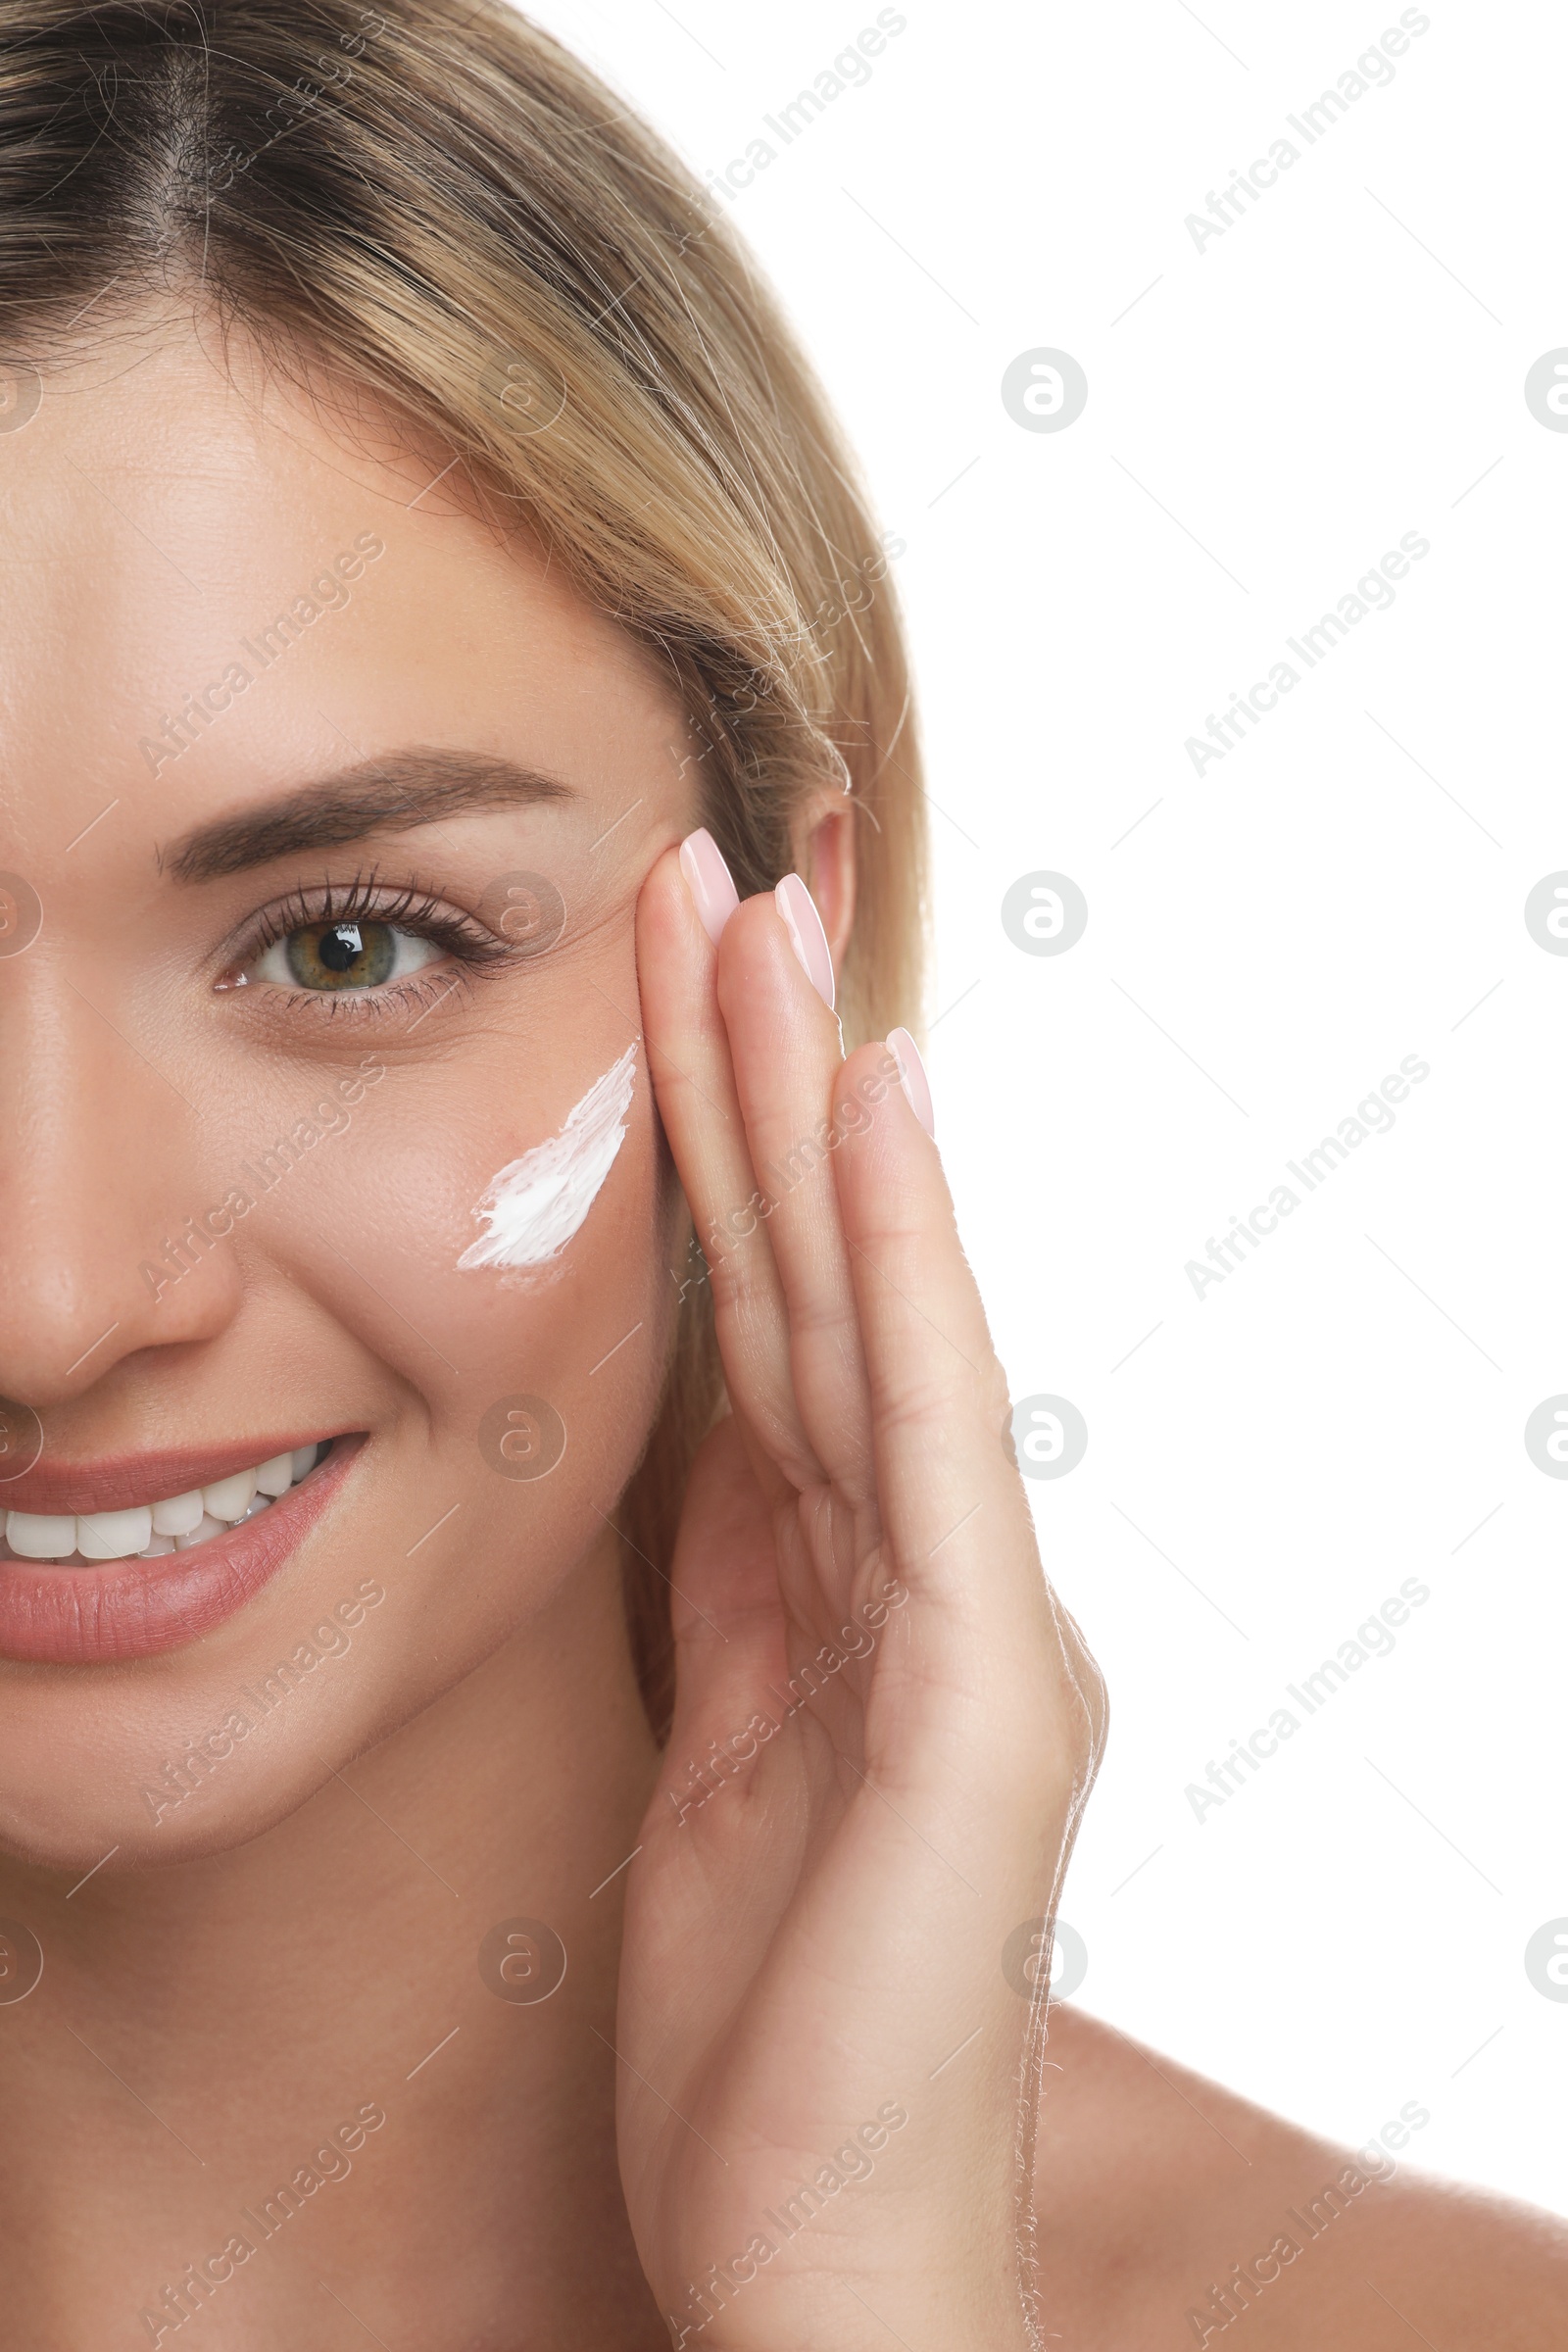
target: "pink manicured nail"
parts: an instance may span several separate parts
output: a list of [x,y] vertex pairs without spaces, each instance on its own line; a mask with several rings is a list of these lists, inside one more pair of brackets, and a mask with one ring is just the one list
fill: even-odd
[[910,1107],[930,1138],[934,1141],[934,1109],[929,1082],[924,1063],[914,1040],[907,1030],[901,1027],[891,1032],[885,1042],[897,1061],[901,1085]]
[[706,829],[698,828],[682,842],[679,854],[680,865],[702,921],[715,947],[739,901],[730,871],[715,842]]
[[777,886],[774,893],[776,908],[787,929],[798,960],[830,1011],[835,1007],[836,990],[831,954],[821,919],[805,882],[798,874],[790,873]]

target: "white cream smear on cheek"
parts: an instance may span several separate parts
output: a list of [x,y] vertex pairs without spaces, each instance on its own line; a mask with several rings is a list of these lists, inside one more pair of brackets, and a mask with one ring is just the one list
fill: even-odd
[[621,1147],[633,1094],[637,1046],[635,1041],[610,1070],[597,1080],[569,1113],[559,1133],[504,1166],[472,1211],[487,1229],[457,1260],[459,1269],[539,1266],[558,1256],[580,1229]]

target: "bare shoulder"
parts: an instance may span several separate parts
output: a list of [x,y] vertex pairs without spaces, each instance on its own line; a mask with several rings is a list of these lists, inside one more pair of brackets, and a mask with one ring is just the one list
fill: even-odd
[[1301,2131],[1066,2005],[1054,2011],[1036,2168],[1043,2328],[1068,2352],[1173,2352],[1174,2346],[1245,2344],[1250,2352],[1413,2352],[1422,2340],[1440,2352],[1561,2352],[1568,2343],[1568,2225],[1543,2211],[1420,2174],[1377,2145],[1355,2153]]

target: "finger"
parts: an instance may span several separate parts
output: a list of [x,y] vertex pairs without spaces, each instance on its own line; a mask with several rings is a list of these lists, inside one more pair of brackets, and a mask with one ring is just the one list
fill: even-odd
[[836,1160],[838,1188],[857,1295],[870,1400],[872,1435],[885,1527],[903,1568],[931,1593],[973,1599],[1004,1585],[1014,1603],[1026,1590],[1038,1603],[1044,1591],[1026,1501],[1004,1447],[1008,1396],[973,1276],[960,1245],[939,1153],[911,1108],[899,1080],[881,1078],[879,1049],[866,1046],[849,1059],[846,1087],[864,1085],[874,1115],[848,1137]]
[[[915,1801],[948,1802],[956,1758],[963,1782],[983,1755],[988,1788],[1004,1811],[1009,1791],[1027,1819],[1077,1821],[1103,1739],[1103,1696],[1099,1675],[1044,1577],[1022,1481],[1005,1446],[1008,1412],[1005,1377],[993,1349],[977,1287],[960,1246],[939,1154],[895,1078],[869,1126],[848,1138],[834,1164],[858,1298],[885,1539],[881,1575],[891,1568],[907,1590],[899,1644],[884,1644],[879,1679],[868,1697],[866,1750],[878,1775]],[[846,1065],[849,1083],[878,1076],[876,1048],[862,1048]]]
[[822,1475],[797,1409],[788,1354],[787,1316],[737,1095],[729,1045],[714,988],[715,951],[701,920],[673,849],[652,867],[639,898],[636,922],[639,983],[652,1080],[662,1123],[710,1269],[717,1333],[732,1407],[765,1459],[770,1491],[807,1484]]
[[[778,1585],[771,1510],[732,1415],[725,1415],[699,1446],[688,1481],[685,1511],[672,1564],[671,1628],[675,1643],[677,1672],[669,1763],[719,1714],[745,1722],[769,1683],[787,1671],[786,1621]],[[737,1727],[732,1720],[714,1735],[721,1737]]]
[[[788,1314],[789,1361],[797,1408],[814,1453],[854,1511],[874,1501],[870,1408],[856,1287],[831,1162],[865,1108],[841,1085],[844,1065],[838,1021],[805,968],[772,896],[761,894],[739,906],[723,933],[718,955],[717,997],[728,1034],[735,1081],[753,1166],[768,1200],[767,1233]],[[799,928],[817,919],[797,879],[795,916]],[[818,963],[830,974],[825,939],[817,938]]]

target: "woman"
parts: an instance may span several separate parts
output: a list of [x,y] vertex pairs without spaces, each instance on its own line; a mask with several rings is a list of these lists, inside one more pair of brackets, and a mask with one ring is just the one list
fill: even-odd
[[1244,2322],[1253,2346],[1560,2343],[1568,2305],[1561,2234],[1543,2217],[1401,2178],[1382,2150],[1335,2151],[1046,1999],[1053,1904],[1105,1732],[1099,1675],[1044,1579],[1007,1436],[1007,1392],[953,1225],[916,1045],[921,788],[903,657],[877,535],[835,429],[770,300],[682,167],[554,43],[488,1],[213,7],[9,0],[3,15],[4,666],[0,1007],[5,1039],[0,2000],[5,2345],[169,2344],[198,2318],[220,2345],[930,2347],[1207,2343]]

